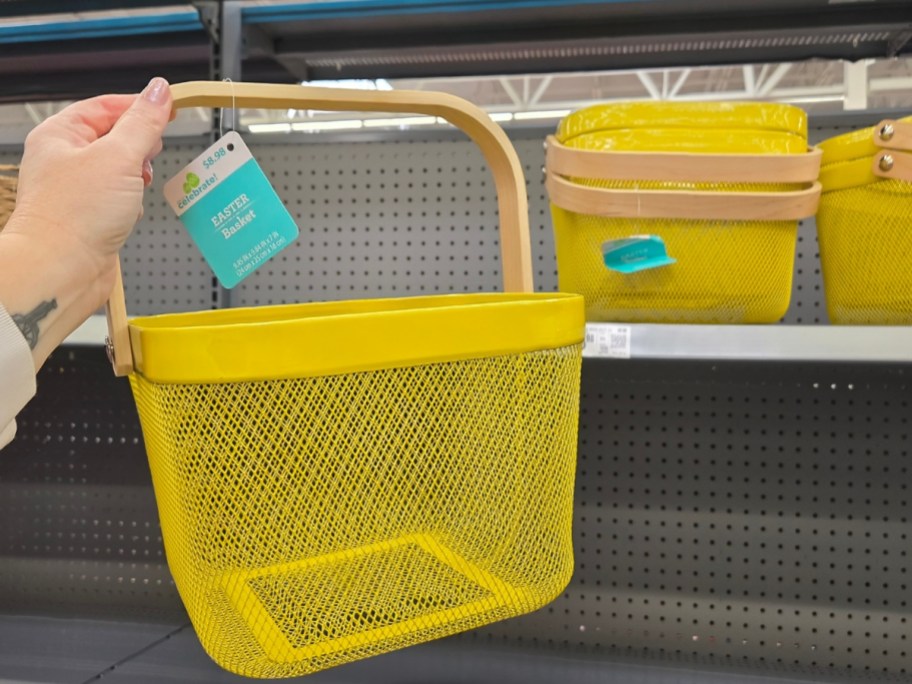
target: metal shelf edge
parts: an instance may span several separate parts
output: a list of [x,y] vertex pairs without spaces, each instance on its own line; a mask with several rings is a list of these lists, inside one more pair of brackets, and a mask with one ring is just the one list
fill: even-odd
[[586,358],[630,358],[673,359],[814,361],[912,362],[912,327],[867,327],[763,325],[696,325],[587,323],[587,343],[583,353]]

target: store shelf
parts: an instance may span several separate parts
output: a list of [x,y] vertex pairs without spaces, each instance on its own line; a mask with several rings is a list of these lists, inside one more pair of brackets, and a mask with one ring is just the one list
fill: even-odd
[[645,68],[676,66],[791,61],[818,58],[854,60],[898,55],[909,51],[908,27],[912,19],[912,5],[902,0],[869,0],[863,3],[820,0],[743,0],[734,4],[718,0],[650,0],[615,0],[611,2],[525,0],[401,2],[378,0],[318,2],[243,7],[249,45],[267,45],[269,54],[299,78],[392,78]]
[[104,345],[107,334],[107,323],[104,315],[94,315],[87,320],[65,339],[63,345]]
[[802,325],[689,325],[588,323],[587,328],[587,341],[583,356],[590,358],[749,360],[839,362],[843,361],[864,362],[912,362],[912,327],[853,327]]
[[[683,325],[659,324],[589,323],[587,327],[587,342],[582,355],[587,358],[624,359],[682,359],[833,362],[870,362],[899,363],[912,362],[912,327],[785,325]],[[91,317],[65,340],[64,345],[103,345],[107,333],[106,318],[100,314]]]
[[[205,653],[190,627],[53,619],[0,617],[0,676],[37,684],[81,683],[98,679],[111,684],[181,684],[185,682],[231,684],[251,681],[220,669]],[[587,684],[787,684],[800,680],[679,668],[669,664],[645,665],[584,658],[570,659],[543,652],[536,654],[507,650],[463,638],[457,641],[431,643],[364,660],[304,677],[277,681],[317,684],[400,684],[404,682],[444,682],[448,684],[549,684],[559,681]]]
[[[390,0],[320,0],[269,5],[236,1],[244,24],[242,72],[246,81],[289,82],[326,78],[395,78],[675,67],[694,65],[764,63],[822,58],[855,60],[912,53],[912,5],[904,0],[867,0],[863,2],[834,2],[827,0],[742,0],[735,4],[719,0],[630,0],[557,2],[546,0],[432,0],[428,2],[394,2]],[[85,13],[65,19],[0,27],[0,72],[5,80],[0,102],[77,98],[110,91],[136,89],[157,74],[175,81],[208,78],[212,48],[208,28],[191,3],[152,12],[96,19]],[[42,12],[43,3],[3,3],[4,14]],[[132,9],[145,3],[114,3]]]
[[47,684],[81,684],[110,669],[112,665],[134,656],[174,631],[179,625],[161,625],[0,615],[0,682]]
[[0,25],[0,45],[31,42],[80,39],[182,32],[187,31],[200,31],[202,27],[198,13],[190,7],[186,9],[148,14],[113,16],[91,20],[31,20]]

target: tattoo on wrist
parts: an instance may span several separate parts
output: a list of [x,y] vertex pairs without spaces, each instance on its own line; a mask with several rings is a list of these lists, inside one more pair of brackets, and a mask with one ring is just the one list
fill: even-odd
[[57,303],[56,299],[51,299],[43,302],[30,312],[26,314],[13,314],[11,317],[13,321],[21,331],[31,349],[35,349],[39,336],[39,332],[38,323],[46,317],[52,311],[57,308]]

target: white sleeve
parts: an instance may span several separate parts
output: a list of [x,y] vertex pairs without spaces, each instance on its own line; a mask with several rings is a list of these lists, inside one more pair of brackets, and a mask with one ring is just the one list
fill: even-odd
[[28,344],[19,329],[4,308],[0,304],[0,385],[2,389],[0,393],[0,450],[12,440],[16,432],[15,417],[36,392],[36,384],[34,364]]

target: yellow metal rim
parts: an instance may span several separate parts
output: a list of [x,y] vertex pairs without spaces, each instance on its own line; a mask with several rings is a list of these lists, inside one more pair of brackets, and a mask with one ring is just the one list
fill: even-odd
[[686,103],[659,102],[655,103],[639,102],[622,102],[592,106],[569,115],[560,122],[556,135],[560,142],[565,143],[576,136],[603,130],[628,129],[699,129],[716,130],[725,128],[790,133],[806,139],[807,127],[807,114],[800,108],[785,104],[744,102]]
[[521,353],[578,344],[583,340],[585,323],[583,297],[564,293],[485,293],[299,304],[173,314],[132,319],[129,328],[137,373],[152,382],[182,384],[239,382],[330,375]]

